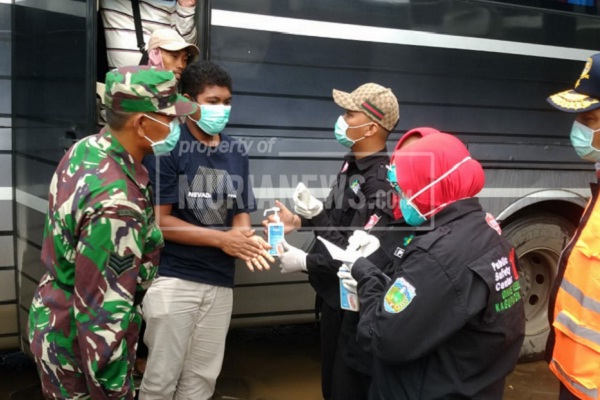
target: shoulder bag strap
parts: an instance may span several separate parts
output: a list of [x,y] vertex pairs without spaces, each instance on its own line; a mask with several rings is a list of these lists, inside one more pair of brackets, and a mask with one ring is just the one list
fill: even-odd
[[139,0],[132,0],[132,9],[134,21],[137,40],[137,44],[138,48],[142,54],[142,58],[141,59],[139,65],[146,65],[148,62],[148,54],[145,48],[145,44],[143,36],[142,24],[140,11]]

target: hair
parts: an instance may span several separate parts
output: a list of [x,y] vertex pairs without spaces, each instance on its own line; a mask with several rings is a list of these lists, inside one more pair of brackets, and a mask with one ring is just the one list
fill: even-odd
[[194,98],[204,91],[207,86],[217,86],[226,87],[232,92],[232,79],[228,72],[216,64],[210,61],[199,61],[188,65],[181,75],[180,85],[181,93],[186,94]]
[[119,111],[114,110],[109,108],[105,108],[107,125],[112,129],[119,130],[123,128],[127,122],[135,113]]

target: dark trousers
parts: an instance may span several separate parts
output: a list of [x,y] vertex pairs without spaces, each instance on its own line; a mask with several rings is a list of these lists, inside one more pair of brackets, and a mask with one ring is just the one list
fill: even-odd
[[333,373],[335,364],[342,317],[341,310],[330,307],[324,300],[321,304],[321,318],[320,322],[321,334],[321,381],[323,398],[326,400],[332,400]]
[[143,340],[146,328],[146,324],[144,320],[142,320],[138,341],[136,353],[136,357],[139,358],[147,358],[148,356],[148,348],[145,344]]
[[581,400],[576,396],[569,391],[566,386],[565,386],[561,383],[560,382],[560,387],[559,400]]
[[343,359],[341,352],[338,352],[335,363],[333,373],[333,380],[331,400],[368,400],[368,393],[371,381],[371,376],[359,372],[347,366]]

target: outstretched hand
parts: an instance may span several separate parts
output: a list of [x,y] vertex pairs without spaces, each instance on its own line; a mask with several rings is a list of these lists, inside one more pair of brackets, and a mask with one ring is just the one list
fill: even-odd
[[258,256],[246,261],[247,266],[250,271],[254,271],[254,268],[261,270],[269,270],[270,268],[269,263],[274,263],[275,261],[274,257],[267,252],[272,248],[266,241],[259,236],[254,235],[250,238],[255,241],[260,245],[263,250],[261,254]]
[[[284,224],[284,234],[287,234],[301,227],[300,219],[296,216],[282,203],[276,199],[275,204],[279,209],[278,216],[279,214],[279,221]],[[263,231],[266,238],[267,235],[267,224],[277,222],[274,214],[270,214],[266,219],[262,221],[262,225],[265,227]]]

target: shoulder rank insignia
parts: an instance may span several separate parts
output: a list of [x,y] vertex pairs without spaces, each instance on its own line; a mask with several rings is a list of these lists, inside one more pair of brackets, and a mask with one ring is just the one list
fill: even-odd
[[135,256],[133,253],[122,256],[115,253],[111,253],[107,263],[107,267],[113,271],[117,277],[121,276],[124,272],[134,267],[134,262]]

